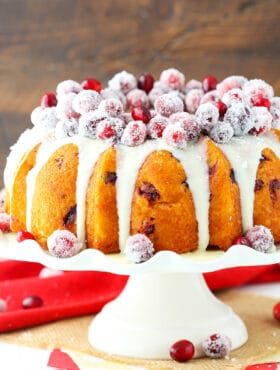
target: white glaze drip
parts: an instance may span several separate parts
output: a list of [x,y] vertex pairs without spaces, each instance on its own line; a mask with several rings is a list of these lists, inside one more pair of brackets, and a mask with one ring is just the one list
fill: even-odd
[[228,144],[219,145],[220,148],[224,153],[230,162],[234,170],[236,180],[239,186],[240,192],[241,209],[243,230],[245,231],[253,226],[254,190],[257,170],[261,156],[261,153],[264,148],[271,148],[280,159],[280,146],[278,138],[271,132],[257,137],[249,135],[239,138],[233,138]]

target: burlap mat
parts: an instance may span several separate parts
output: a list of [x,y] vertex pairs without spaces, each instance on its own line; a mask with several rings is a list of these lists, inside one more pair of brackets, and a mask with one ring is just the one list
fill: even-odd
[[104,369],[108,370],[113,369],[142,369],[181,370],[186,369],[190,370],[243,369],[247,365],[269,361],[278,354],[280,355],[280,324],[272,317],[272,309],[277,300],[274,299],[241,293],[231,290],[219,294],[218,297],[233,308],[241,317],[244,321],[247,327],[249,335],[249,339],[247,343],[239,349],[231,352],[229,360],[221,359],[217,360],[209,359],[198,359],[182,364],[171,361],[151,361],[119,358],[115,356],[110,356],[99,353],[90,346],[87,339],[87,330],[93,316],[86,316],[64,320],[36,327],[30,329],[22,330],[0,335],[1,341],[47,349],[60,348],[68,352],[81,369],[91,366],[95,369]]

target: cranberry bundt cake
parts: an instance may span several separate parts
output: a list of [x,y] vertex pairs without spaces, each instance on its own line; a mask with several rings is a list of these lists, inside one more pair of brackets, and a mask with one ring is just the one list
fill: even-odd
[[242,76],[230,76],[219,82],[211,75],[201,82],[196,80],[185,81],[185,76],[173,67],[162,72],[158,81],[148,74],[143,75],[137,80],[135,76],[125,71],[116,74],[104,89],[96,79],[88,79],[80,83],[69,79],[58,84],[56,94],[48,93],[42,97],[40,106],[34,109],[30,117],[34,127],[25,131],[11,150],[4,173],[5,193],[5,212],[10,215],[10,229],[14,232],[26,230],[45,248],[49,247],[50,251],[59,238],[83,247],[96,248],[105,253],[117,253],[127,249],[127,254],[135,254],[138,262],[157,251],[170,250],[179,253],[216,248],[224,250],[237,243],[250,245],[249,237],[254,229],[262,240],[260,249],[265,249],[264,243],[280,242],[280,130],[280,98],[274,96],[273,88],[261,79],[249,80]]

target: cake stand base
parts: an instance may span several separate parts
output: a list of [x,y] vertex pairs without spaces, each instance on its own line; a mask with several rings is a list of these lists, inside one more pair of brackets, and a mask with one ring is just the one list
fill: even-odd
[[198,273],[146,273],[134,275],[130,277],[126,286],[121,294],[113,301],[107,304],[92,322],[89,328],[89,341],[94,348],[112,355],[145,359],[170,359],[169,350],[172,344],[181,339],[189,339],[195,346],[195,357],[202,357],[203,354],[200,343],[208,336],[215,333],[222,333],[228,336],[232,342],[232,349],[236,349],[245,343],[248,337],[246,328],[242,320],[235,314],[231,308],[220,301],[214,296],[207,286],[202,275]]

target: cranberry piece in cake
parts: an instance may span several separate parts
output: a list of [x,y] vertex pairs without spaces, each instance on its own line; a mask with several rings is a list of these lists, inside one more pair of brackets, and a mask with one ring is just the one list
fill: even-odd
[[276,320],[280,321],[280,302],[279,302],[275,304],[273,308],[273,315]]
[[32,295],[24,298],[22,302],[22,307],[25,309],[30,309],[42,307],[44,303],[41,297],[40,297],[36,295]]
[[134,107],[131,112],[132,118],[136,121],[142,121],[143,123],[147,123],[149,122],[151,118],[151,114],[149,110],[143,106],[138,106],[140,107]]
[[208,92],[212,90],[215,90],[217,85],[218,81],[215,76],[210,75],[206,77],[205,77],[202,82],[202,87],[204,91],[204,92]]
[[88,78],[84,80],[81,83],[82,88],[86,90],[93,90],[98,92],[99,93],[101,92],[102,88],[102,84],[96,79],[92,78]]
[[129,236],[126,243],[125,249],[124,251],[126,255],[132,262],[137,263],[145,262],[146,261],[152,257],[154,253],[154,249],[153,244],[150,239],[146,236],[142,234],[134,234],[136,235]]
[[33,234],[27,231],[23,230],[18,232],[17,231],[17,235],[16,238],[19,243],[24,241],[25,240],[35,240],[35,238]]
[[274,239],[272,234],[270,230],[266,227],[262,225],[257,225],[248,230],[245,236],[249,241],[252,248],[256,250],[264,253],[268,252],[273,248],[274,244]]
[[195,352],[195,348],[193,344],[193,343],[188,340],[184,339],[183,339],[176,342],[171,346],[170,351],[170,355],[172,359],[178,362],[184,362],[188,361],[193,358]]
[[67,230],[56,230],[51,234],[47,240],[47,244],[50,254],[56,257],[61,258],[65,258],[70,257],[78,253],[82,248],[82,243],[79,242],[77,238],[74,234]]
[[216,333],[211,335],[202,342],[202,349],[206,355],[207,356],[211,358],[223,358],[229,355],[232,346],[231,341],[226,335]]
[[41,105],[40,103],[41,108],[52,107],[57,105],[57,99],[55,94],[50,92],[44,94],[41,99]]
[[148,94],[152,89],[154,85],[154,79],[152,75],[148,74],[144,74],[139,77],[137,85],[139,89],[143,90]]
[[149,202],[152,202],[160,198],[160,195],[158,191],[154,185],[148,182],[143,182],[140,186],[138,190],[140,195],[145,197]]

